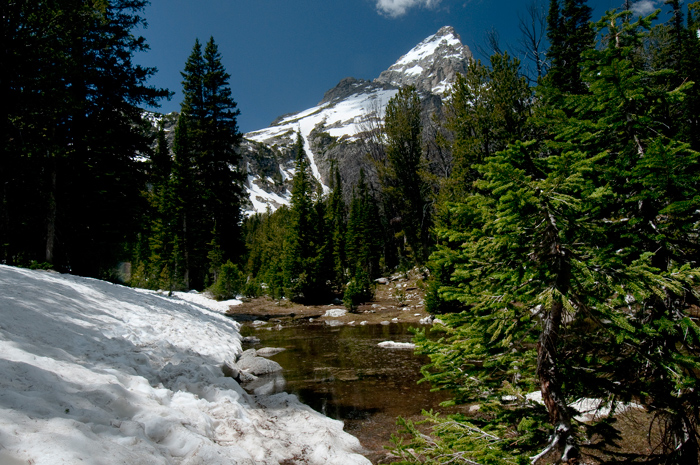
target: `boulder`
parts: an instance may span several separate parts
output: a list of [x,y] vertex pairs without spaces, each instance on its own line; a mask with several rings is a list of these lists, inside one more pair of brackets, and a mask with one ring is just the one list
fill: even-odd
[[227,359],[224,362],[222,369],[224,376],[233,378],[240,381],[240,369],[235,361]]
[[256,355],[255,349],[251,349],[244,351],[237,363],[240,370],[256,376],[260,376],[266,374],[278,372],[283,370],[279,363]]

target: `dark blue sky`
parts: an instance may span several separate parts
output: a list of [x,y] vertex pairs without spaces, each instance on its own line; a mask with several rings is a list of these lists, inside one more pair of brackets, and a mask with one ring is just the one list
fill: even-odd
[[[149,27],[141,32],[146,38],[151,50],[136,57],[137,63],[158,68],[158,72],[149,84],[175,91],[175,96],[158,111],[167,112],[179,110],[182,70],[196,38],[205,43],[211,35],[219,47],[226,70],[231,74],[230,86],[241,113],[238,122],[242,133],[265,127],[278,116],[308,108],[319,102],[325,92],[347,76],[371,80],[422,40],[446,25],[451,25],[476,55],[477,46],[484,46],[484,34],[493,27],[499,32],[502,42],[515,44],[520,36],[518,29],[518,15],[524,15],[526,6],[532,0],[153,0],[144,13]],[[607,10],[620,6],[623,0],[589,0],[596,20]],[[637,5],[642,8],[660,4],[661,0],[640,0]],[[545,7],[549,1],[541,0]]]

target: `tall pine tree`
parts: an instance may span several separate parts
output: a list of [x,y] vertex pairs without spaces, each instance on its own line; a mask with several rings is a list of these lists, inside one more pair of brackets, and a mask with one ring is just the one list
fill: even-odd
[[409,86],[401,89],[388,103],[385,116],[385,129],[387,141],[386,152],[386,159],[377,164],[379,179],[388,202],[389,211],[396,214],[393,221],[397,228],[399,237],[403,238],[406,253],[415,263],[423,263],[427,258],[430,241],[429,234],[432,218],[431,203],[429,194],[430,188],[422,175],[423,163],[422,125],[421,118],[421,102],[415,87]]
[[183,101],[181,107],[181,117],[187,120],[187,145],[192,157],[193,190],[189,195],[194,195],[193,207],[200,211],[188,210],[187,215],[196,217],[196,221],[190,221],[187,231],[188,241],[187,259],[189,286],[200,286],[205,282],[208,269],[208,244],[217,244],[221,249],[223,261],[240,259],[243,254],[240,226],[243,195],[243,174],[238,170],[239,157],[235,150],[242,139],[237,126],[238,111],[228,83],[230,77],[221,63],[222,59],[214,39],[210,38],[203,51],[200,43],[197,39],[183,71]]

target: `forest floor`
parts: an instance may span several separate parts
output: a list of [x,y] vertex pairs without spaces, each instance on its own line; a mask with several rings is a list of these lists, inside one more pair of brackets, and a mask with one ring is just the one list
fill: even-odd
[[425,309],[423,275],[415,269],[405,273],[397,273],[385,279],[387,284],[377,283],[373,299],[360,305],[357,310],[338,317],[323,317],[329,309],[346,309],[341,302],[319,305],[305,305],[291,302],[285,299],[275,300],[265,296],[252,299],[245,299],[242,304],[230,307],[228,314],[239,320],[271,320],[284,324],[299,324],[329,320],[344,324],[380,324],[384,322],[416,323],[430,315]]

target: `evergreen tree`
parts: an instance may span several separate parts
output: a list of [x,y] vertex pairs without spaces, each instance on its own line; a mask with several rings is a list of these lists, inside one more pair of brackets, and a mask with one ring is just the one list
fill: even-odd
[[431,223],[431,203],[429,199],[429,187],[421,173],[423,148],[422,141],[421,102],[415,87],[409,86],[401,89],[387,104],[385,119],[385,129],[387,138],[386,159],[384,164],[378,164],[378,172],[383,191],[388,200],[391,209],[397,213],[394,221],[413,261],[421,264],[426,260],[430,241],[429,234]]
[[187,118],[188,134],[188,146],[192,155],[194,198],[193,206],[199,210],[197,222],[190,222],[188,236],[190,241],[188,256],[190,285],[201,286],[207,273],[207,244],[212,243],[212,233],[216,233],[215,243],[220,246],[224,261],[231,259],[238,260],[242,255],[242,249],[240,225],[243,194],[243,175],[238,169],[239,157],[235,150],[241,139],[237,126],[238,112],[228,82],[230,76],[225,70],[221,62],[222,58],[214,41],[211,37],[202,51],[201,43],[197,39],[183,71],[183,101],[181,107],[181,118]]
[[243,225],[246,232],[246,244],[249,252],[246,270],[250,293],[262,293],[264,289],[271,298],[281,298],[284,294],[284,262],[285,256],[284,252],[285,240],[289,223],[290,211],[286,206],[282,206],[273,213],[268,210],[266,213],[253,215],[246,220]]
[[[462,202],[476,191],[475,183],[482,178],[480,168],[488,158],[505,149],[509,144],[527,137],[530,131],[527,121],[530,115],[532,93],[525,79],[520,75],[519,62],[506,54],[491,56],[491,66],[487,67],[480,62],[470,64],[469,72],[464,76],[458,75],[445,108],[445,128],[451,135],[452,144],[453,166],[450,176],[445,179],[436,211],[436,231],[439,237],[437,249],[429,264],[431,273],[426,300],[429,312],[439,313],[454,310],[460,306],[457,302],[447,302],[436,293],[440,286],[448,284],[453,270],[450,265],[452,250],[461,243],[462,237],[452,237],[441,232],[458,228],[469,228],[470,217],[467,210],[454,215],[454,202]],[[473,211],[477,209],[465,206]]]
[[199,258],[201,254],[201,228],[196,227],[201,221],[201,209],[198,204],[199,194],[199,186],[195,180],[195,171],[194,156],[189,133],[189,119],[186,114],[181,114],[176,127],[173,147],[174,157],[172,180],[172,189],[173,201],[168,215],[175,218],[178,255],[177,260],[180,264],[183,286],[188,290],[191,285],[192,271],[203,265]]
[[284,254],[283,258],[285,295],[294,300],[303,300],[312,298],[309,292],[313,287],[313,261],[316,252],[313,237],[313,204],[311,196],[313,191],[310,170],[301,135],[297,134],[295,146],[296,157],[295,172],[291,194],[290,211],[290,221],[285,239]]
[[347,213],[343,195],[341,178],[339,169],[335,166],[333,172],[333,182],[331,188],[332,189],[327,201],[328,205],[326,212],[326,222],[328,229],[328,238],[332,264],[331,269],[332,282],[336,291],[341,290],[346,281],[346,270],[347,266],[346,247]]
[[[599,48],[586,51],[581,73],[589,92],[563,98],[564,109],[541,111],[537,118],[551,130],[552,140],[516,142],[484,161],[474,191],[450,206],[454,226],[437,233],[449,241],[437,256],[452,268],[450,282],[437,290],[445,298],[462,302],[462,312],[445,316],[447,337],[438,342],[419,336],[419,347],[432,358],[424,374],[432,383],[455,390],[455,402],[479,402],[484,413],[478,420],[441,426],[443,438],[467,430],[460,454],[474,461],[499,459],[517,461],[530,454],[532,464],[544,460],[577,461],[585,438],[600,435],[601,440],[592,446],[614,457],[607,462],[644,458],[634,454],[615,454],[620,437],[612,413],[589,424],[578,423],[570,404],[580,397],[639,402],[655,415],[664,434],[646,459],[653,463],[698,463],[698,353],[700,330],[688,313],[698,298],[692,284],[697,277],[697,245],[693,230],[698,223],[698,154],[685,143],[663,134],[665,110],[688,88],[660,88],[633,56],[651,19],[641,19],[631,25],[625,12],[604,17],[596,26],[609,40]],[[525,400],[526,393],[537,386],[548,416]],[[549,437],[543,436],[543,420],[551,425]],[[504,408],[505,396],[513,400]],[[435,448],[430,454],[445,453]]]
[[382,233],[378,209],[365,180],[364,170],[361,169],[359,181],[353,192],[347,226],[346,253],[349,269],[350,281],[345,291],[344,300],[346,305],[352,310],[356,309],[358,304],[371,299],[374,293],[373,282],[372,280],[380,274],[380,262],[383,248]]
[[2,131],[4,157],[0,163],[0,181],[3,186],[0,202],[0,243],[4,263],[27,264],[33,260],[51,262],[56,268],[82,274],[106,277],[118,260],[125,258],[126,243],[133,240],[143,206],[140,196],[145,181],[135,155],[147,153],[149,140],[142,132],[140,104],[154,104],[169,93],[146,86],[146,81],[156,70],[133,65],[133,53],[147,49],[144,39],[133,34],[133,29],[143,22],[138,14],[148,2],[117,0],[96,3],[58,0],[50,2],[13,2],[2,5],[5,41],[1,60],[4,107]]
[[551,0],[547,21],[550,46],[548,57],[550,61],[550,68],[547,76],[553,87],[564,93],[581,93],[586,91],[580,75],[582,62],[581,54],[593,45],[595,36],[590,24],[592,11],[585,0],[563,0],[563,6],[561,0]]
[[177,219],[173,214],[175,209],[172,177],[173,164],[165,134],[162,128],[158,131],[158,144],[151,159],[150,178],[149,188],[145,194],[149,203],[148,222],[143,233],[148,245],[147,250],[139,250],[140,254],[132,259],[132,265],[137,271],[132,274],[131,285],[141,287],[155,289],[167,289],[171,292],[176,289],[182,289],[182,284],[178,278],[178,273],[176,251]]
[[364,170],[361,170],[359,181],[353,192],[347,226],[346,253],[351,277],[362,273],[372,279],[378,277],[381,271],[380,264],[382,254],[383,244],[381,239],[383,235],[376,201],[373,197],[366,182]]

